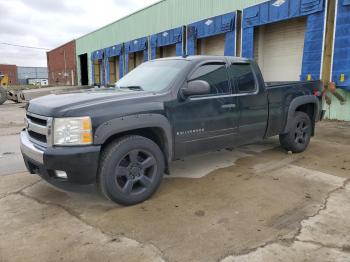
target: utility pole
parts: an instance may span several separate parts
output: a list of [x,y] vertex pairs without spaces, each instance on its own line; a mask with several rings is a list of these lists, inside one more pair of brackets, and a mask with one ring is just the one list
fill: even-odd
[[67,84],[67,73],[66,58],[66,54],[65,50],[63,50],[64,62],[64,70],[65,84]]

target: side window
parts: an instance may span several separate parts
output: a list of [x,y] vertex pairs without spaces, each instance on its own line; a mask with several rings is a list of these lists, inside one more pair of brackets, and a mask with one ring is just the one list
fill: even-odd
[[231,93],[230,85],[229,85],[228,81],[228,77],[226,68],[224,64],[216,63],[210,63],[212,64],[207,64],[203,65],[196,70],[191,76],[189,81],[199,80],[203,80],[208,82],[211,88],[211,94],[215,95],[216,94],[224,94]]
[[232,86],[235,86],[236,91],[240,93],[245,93],[254,92],[256,89],[256,84],[254,74],[253,72],[250,64],[239,63],[235,63],[230,66],[229,72],[230,78],[230,79]]

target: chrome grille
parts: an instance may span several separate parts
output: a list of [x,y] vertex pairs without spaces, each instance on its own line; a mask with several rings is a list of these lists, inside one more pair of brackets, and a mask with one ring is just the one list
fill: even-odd
[[28,111],[25,118],[26,126],[26,131],[30,141],[35,144],[44,147],[51,146],[52,144],[51,134],[52,126],[52,118],[34,114],[29,112]]

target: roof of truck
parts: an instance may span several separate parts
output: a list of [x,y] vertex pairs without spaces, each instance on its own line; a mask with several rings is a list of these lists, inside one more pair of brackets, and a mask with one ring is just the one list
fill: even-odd
[[222,59],[225,58],[230,58],[237,61],[238,62],[246,62],[250,61],[249,59],[240,57],[230,56],[218,56],[200,55],[197,55],[193,56],[182,56],[174,57],[160,58],[155,60],[178,60],[199,61],[212,60],[216,58]]

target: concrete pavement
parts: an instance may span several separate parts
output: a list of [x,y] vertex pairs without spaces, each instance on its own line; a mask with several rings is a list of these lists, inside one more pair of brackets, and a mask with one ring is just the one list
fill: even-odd
[[[277,139],[271,139],[260,144],[247,146],[231,151],[224,151],[192,157],[172,164],[172,175],[164,180],[158,192],[149,200],[137,206],[127,207],[118,206],[106,200],[95,190],[84,193],[65,192],[52,187],[34,175],[14,170],[13,165],[20,167],[20,158],[11,163],[7,155],[7,161],[0,162],[0,228],[0,261],[156,261],[346,261],[350,261],[350,225],[348,221],[350,214],[350,124],[338,122],[324,122],[318,125],[317,134],[306,153],[289,155],[279,147]],[[0,107],[0,120],[14,121],[18,126],[2,122],[0,127],[1,151],[17,152],[16,135],[10,130],[19,130],[23,111],[16,105],[6,104],[5,109]]]

